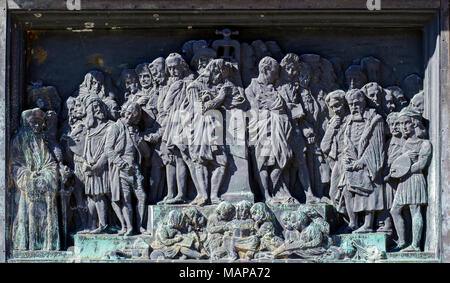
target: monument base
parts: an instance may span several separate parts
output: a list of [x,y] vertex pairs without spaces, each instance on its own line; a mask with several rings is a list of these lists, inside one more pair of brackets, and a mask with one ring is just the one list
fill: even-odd
[[74,237],[75,248],[74,249],[74,256],[79,259],[101,259],[108,258],[108,254],[115,251],[123,249],[128,249],[134,246],[138,242],[143,242],[149,245],[152,241],[152,237],[147,235],[125,236],[120,236],[116,234],[99,234],[95,235],[91,234],[76,234]]
[[336,246],[340,246],[343,243],[347,241],[355,240],[359,240],[363,245],[368,246],[374,246],[381,252],[382,252],[386,253],[387,249],[386,247],[387,243],[388,235],[385,233],[367,233],[365,234],[341,234],[332,236],[333,242]]
[[47,251],[41,250],[27,251],[13,250],[12,253],[12,258],[19,260],[31,260],[35,261],[37,259],[55,260],[59,259],[63,259],[72,258],[74,254],[73,251]]

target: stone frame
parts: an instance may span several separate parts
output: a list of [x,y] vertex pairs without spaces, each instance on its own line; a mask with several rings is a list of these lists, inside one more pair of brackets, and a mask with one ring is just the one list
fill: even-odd
[[231,22],[233,27],[246,26],[262,27],[275,24],[289,26],[320,26],[421,28],[423,32],[423,45],[425,66],[424,89],[426,98],[425,117],[430,120],[430,140],[433,145],[433,154],[428,175],[429,205],[427,211],[427,241],[424,249],[433,254],[435,259],[442,262],[450,262],[450,176],[446,173],[450,170],[449,142],[444,138],[450,136],[450,130],[448,125],[450,105],[449,96],[449,0],[397,0],[387,3],[381,2],[381,11],[368,11],[365,0],[327,1],[310,0],[285,3],[273,0],[267,1],[263,4],[255,0],[235,1],[204,1],[160,0],[144,2],[130,0],[111,3],[102,0],[86,1],[73,1],[81,3],[81,11],[71,11],[64,1],[39,0],[35,1],[17,0],[0,0],[0,88],[5,90],[0,93],[0,177],[0,261],[7,261],[9,257],[10,214],[10,182],[7,171],[9,143],[12,135],[18,127],[18,119],[23,101],[25,70],[25,30],[30,29],[65,29],[69,27],[73,30],[93,29],[179,27],[223,27]]

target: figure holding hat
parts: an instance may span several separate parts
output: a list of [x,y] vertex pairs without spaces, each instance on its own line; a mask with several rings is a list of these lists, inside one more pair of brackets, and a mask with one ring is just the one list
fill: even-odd
[[15,186],[20,195],[17,211],[13,225],[13,248],[17,250],[60,250],[60,245],[56,196],[58,189],[58,180],[59,176],[57,167],[57,163],[52,156],[47,144],[44,130],[45,124],[45,113],[38,108],[23,111],[21,116],[22,122],[22,126],[14,137],[11,144],[9,171]]
[[[419,252],[423,226],[423,218],[421,208],[427,204],[426,180],[423,171],[426,167],[431,156],[432,148],[430,141],[424,138],[422,129],[420,113],[415,112],[407,108],[399,113],[399,121],[401,128],[403,143],[403,154],[393,161],[390,171],[390,176],[399,179],[399,181],[391,209],[391,213],[398,236],[398,241],[397,248],[403,252]],[[405,225],[402,213],[402,209],[409,207],[412,219],[412,241],[411,245],[405,248],[406,244],[405,239]]]

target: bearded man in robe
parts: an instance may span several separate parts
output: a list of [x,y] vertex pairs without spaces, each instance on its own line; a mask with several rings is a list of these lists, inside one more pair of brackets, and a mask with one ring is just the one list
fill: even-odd
[[13,248],[17,250],[60,250],[60,244],[56,195],[58,191],[59,179],[59,174],[56,161],[50,151],[44,129],[45,125],[45,113],[37,107],[33,109],[24,111],[21,116],[22,126],[14,137],[11,144],[9,171],[17,191],[20,195],[17,211],[13,225]]
[[[350,117],[345,125],[344,140],[343,164],[344,168],[338,187],[342,188],[344,194],[347,213],[349,217],[349,228],[356,233],[368,233],[373,231],[373,225],[375,212],[384,210],[383,187],[383,180],[382,171],[384,163],[385,154],[384,149],[384,121],[381,115],[377,113],[376,109],[370,108],[366,108],[366,97],[363,91],[355,89],[349,91],[346,95],[346,99],[350,109]],[[364,224],[358,228],[357,213],[364,214]]]
[[276,88],[276,84],[279,78],[279,65],[277,61],[270,57],[264,57],[259,64],[259,76],[252,81],[245,91],[246,96],[250,103],[251,110],[251,116],[249,122],[249,144],[253,145],[252,152],[253,170],[262,194],[266,202],[296,203],[297,201],[291,195],[288,188],[289,177],[286,169],[292,160],[293,154],[290,144],[290,140],[292,135],[292,126],[288,116],[288,112],[286,103]]

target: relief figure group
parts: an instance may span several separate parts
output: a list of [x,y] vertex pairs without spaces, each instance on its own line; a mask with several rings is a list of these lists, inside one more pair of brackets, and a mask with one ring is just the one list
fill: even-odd
[[[276,42],[256,41],[250,44],[231,39],[230,30],[223,30],[224,39],[215,41],[210,45],[204,40],[192,40],[183,45],[182,54],[174,53],[123,71],[115,84],[110,73],[99,70],[89,71],[73,94],[65,94],[63,103],[55,88],[34,84],[28,90],[28,110],[22,111],[21,126],[11,142],[9,172],[18,196],[13,228],[14,248],[21,250],[60,250],[72,232],[91,234],[110,233],[125,236],[140,234],[153,236],[151,258],[244,259],[330,256],[342,252],[331,248],[329,223],[312,207],[323,205],[332,206],[344,223],[340,232],[356,234],[378,232],[393,234],[397,239],[395,251],[420,251],[425,220],[424,214],[428,199],[426,175],[432,148],[427,136],[428,121],[423,117],[425,98],[417,79],[409,78],[395,85],[385,84],[380,74],[387,65],[373,57],[366,57],[345,69],[341,60],[329,60],[317,54],[283,54]],[[174,206],[154,231],[150,230],[148,205]],[[279,205],[296,206],[297,210],[287,210],[276,216],[271,211]],[[216,206],[210,215],[203,215],[200,209],[209,205]],[[64,213],[58,214],[56,204],[59,200]],[[410,210],[411,220],[405,219],[404,209]],[[64,231],[59,231],[59,222],[63,223]],[[227,198],[229,191],[238,192]],[[412,223],[410,232],[405,222]]]

